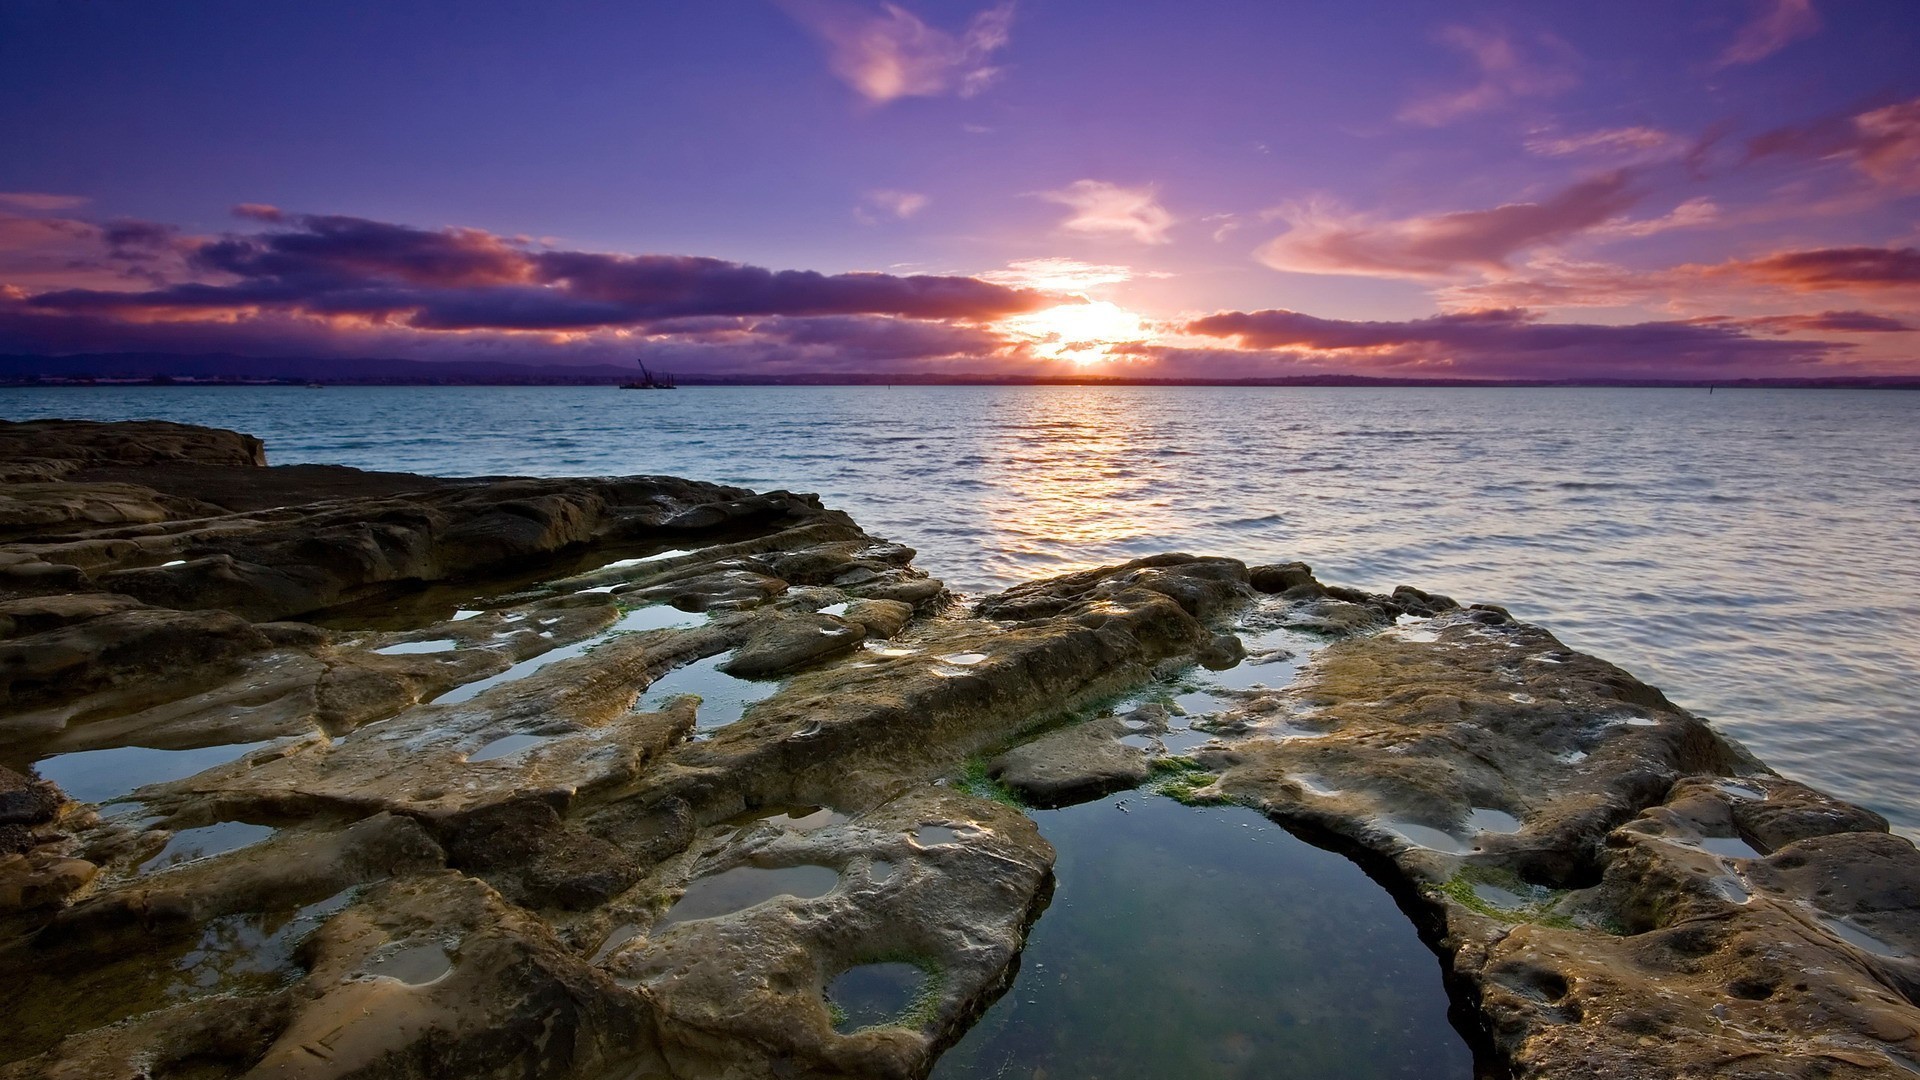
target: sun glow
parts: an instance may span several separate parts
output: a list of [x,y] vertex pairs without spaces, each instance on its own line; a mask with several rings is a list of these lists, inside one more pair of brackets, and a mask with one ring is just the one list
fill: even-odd
[[1083,367],[1116,359],[1116,346],[1147,341],[1153,334],[1141,316],[1103,299],[1064,304],[1004,320],[999,326],[1007,333],[1024,340],[1033,354],[1050,359],[1064,360]]

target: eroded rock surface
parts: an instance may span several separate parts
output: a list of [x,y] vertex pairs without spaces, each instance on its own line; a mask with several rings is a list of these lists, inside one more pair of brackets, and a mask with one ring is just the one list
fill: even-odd
[[[1404,587],[1384,596],[1320,584],[1307,566],[1170,555],[1049,579],[960,605],[899,546],[870,536],[811,496],[747,491],[666,478],[441,479],[318,467],[271,470],[247,436],[182,427],[40,424],[0,426],[18,461],[0,518],[0,1011],[0,1077],[920,1077],[1008,984],[1028,927],[1049,902],[1053,851],[1014,801],[1055,806],[1144,785],[1185,800],[1236,800],[1365,861],[1421,921],[1500,1063],[1524,1077],[1867,1077],[1920,1069],[1920,855],[1872,814],[1776,775],[1643,683],[1505,614]],[[838,1013],[829,987],[875,964],[918,973],[895,1015],[857,1022]]]

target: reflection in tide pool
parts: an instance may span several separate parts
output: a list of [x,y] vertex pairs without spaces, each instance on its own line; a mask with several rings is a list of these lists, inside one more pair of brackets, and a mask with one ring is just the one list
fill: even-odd
[[675,698],[684,695],[697,695],[700,699],[695,715],[697,731],[707,732],[738,721],[749,707],[770,696],[782,684],[774,680],[749,680],[737,678],[721,671],[719,667],[731,655],[722,653],[685,664],[666,673],[645,690],[635,708],[643,711],[662,709]]
[[1470,1080],[1473,1054],[1450,1024],[1439,964],[1387,893],[1346,858],[1310,846],[1247,809],[1188,808],[1163,797],[1125,797],[1125,813],[1111,799],[1033,815],[1058,852],[1056,893],[1031,933],[1015,984],[937,1064],[933,1077],[948,1079],[1012,1076],[1098,1077],[1102,1080],[1163,1080],[1170,1077],[1282,1080]]
[[41,777],[52,781],[74,801],[103,802],[123,796],[145,785],[181,779],[235,759],[270,744],[271,740],[182,750],[165,750],[132,746],[60,754],[39,760],[33,767]]

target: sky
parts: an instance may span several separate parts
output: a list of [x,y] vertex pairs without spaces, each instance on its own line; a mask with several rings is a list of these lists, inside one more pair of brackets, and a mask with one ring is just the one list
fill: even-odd
[[1205,379],[1345,374],[1422,378],[1706,378],[1920,374],[1920,3],[1915,0],[1734,0],[1486,3],[1073,0],[738,0],[508,4],[5,0],[0,18],[0,353],[169,352],[648,365],[686,375],[878,372],[1076,374]]

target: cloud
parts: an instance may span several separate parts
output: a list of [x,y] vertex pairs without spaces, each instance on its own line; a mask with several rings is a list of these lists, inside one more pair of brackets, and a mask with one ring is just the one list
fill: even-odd
[[1803,292],[1846,290],[1909,292],[1920,294],[1920,249],[1869,247],[1864,246],[1787,251],[1745,260],[1735,260],[1711,266],[1681,268],[1701,275],[1735,277]]
[[1638,164],[1677,158],[1688,152],[1691,144],[1676,134],[1647,126],[1631,126],[1567,135],[1537,134],[1525,143],[1526,149],[1533,154],[1550,157],[1583,156],[1605,157]]
[[[1431,92],[1406,104],[1397,115],[1400,121],[1435,128],[1473,114],[1503,107],[1518,99],[1549,97],[1578,84],[1573,69],[1576,59],[1571,47],[1554,35],[1538,32],[1523,44],[1510,29],[1495,26],[1481,27],[1458,25],[1442,28],[1436,39],[1466,55],[1476,70],[1478,80],[1464,89]],[[1537,60],[1527,54],[1531,49],[1548,55],[1546,60]]]
[[1667,213],[1655,218],[1636,220],[1611,220],[1591,229],[1591,235],[1609,237],[1645,237],[1677,229],[1703,227],[1719,223],[1722,219],[1719,206],[1707,197],[1696,197],[1683,202]]
[[152,286],[186,271],[186,260],[196,240],[183,237],[172,227],[149,222],[118,220],[103,225],[64,217],[14,215],[0,212],[0,283],[32,292],[52,288],[81,287],[108,289]]
[[1830,361],[1851,347],[1845,343],[1755,338],[1740,325],[1682,321],[1613,325],[1538,322],[1531,311],[1500,309],[1446,314],[1406,321],[1345,321],[1277,310],[1222,312],[1191,321],[1184,328],[1193,335],[1236,339],[1242,349],[1279,353],[1296,362],[1306,356],[1339,361],[1351,370],[1402,375],[1521,378],[1630,377],[1688,378],[1764,372],[1804,373],[1807,367]]
[[1041,301],[1031,294],[968,277],[776,271],[709,258],[531,249],[480,229],[428,230],[344,216],[300,215],[285,218],[290,228],[201,242],[190,262],[212,280],[183,282],[145,291],[57,290],[30,297],[27,303],[46,311],[116,312],[130,318],[272,311],[326,318],[348,317],[435,330],[562,330],[640,325],[653,320],[694,315],[782,315],[881,314],[933,319],[988,318],[1028,309]]
[[656,367],[717,372],[837,372],[924,369],[928,366],[966,362],[970,370],[1006,344],[999,335],[982,327],[881,316],[826,316],[802,318],[707,318],[658,324],[629,346]]
[[1441,278],[1467,271],[1500,271],[1518,251],[1571,238],[1623,213],[1641,198],[1623,169],[1582,181],[1537,202],[1510,203],[1489,209],[1385,220],[1343,213],[1311,205],[1287,208],[1279,213],[1289,219],[1290,230],[1256,250],[1255,258],[1272,268],[1292,272],[1402,278]]
[[1468,310],[1495,306],[1556,307],[1616,307],[1652,303],[1678,312],[1734,308],[1751,309],[1793,295],[1815,293],[1854,293],[1866,302],[1916,308],[1905,313],[1920,316],[1920,248],[1850,247],[1790,250],[1717,262],[1649,268],[1568,259],[1550,255],[1533,258],[1515,275],[1492,281],[1450,284],[1434,294],[1445,309]]
[[1778,155],[1808,160],[1845,162],[1877,185],[1905,193],[1920,192],[1920,98],[1915,98],[1857,113],[1827,117],[1804,125],[1783,127],[1759,135],[1748,142],[1749,161]]
[[1059,190],[1040,193],[1040,197],[1066,206],[1072,211],[1060,227],[1066,231],[1092,236],[1116,236],[1129,238],[1144,244],[1161,244],[1169,242],[1168,231],[1175,222],[1174,217],[1159,204],[1153,185],[1129,188],[1103,181],[1082,179]]
[[1826,311],[1826,312],[1748,317],[1712,316],[1690,321],[1706,324],[1729,324],[1766,333],[1782,334],[1802,332],[1846,333],[1902,333],[1920,330],[1920,326],[1891,316],[1859,311]]
[[785,0],[783,6],[826,44],[831,71],[872,104],[883,104],[903,97],[972,96],[989,85],[999,72],[988,60],[1007,44],[1015,5],[1009,0],[981,11],[958,34],[938,29],[893,3],[882,4],[877,12],[843,0]]
[[930,203],[929,197],[919,193],[891,190],[868,191],[854,210],[854,217],[864,224],[873,225],[888,220],[902,220],[912,217]]
[[1123,283],[1140,276],[1166,277],[1171,275],[1159,272],[1140,274],[1129,266],[1091,263],[1063,257],[1047,257],[1012,261],[1003,269],[981,273],[977,276],[983,280],[1013,287],[1031,289],[1052,293],[1079,294],[1106,285]]
[[1715,62],[1717,68],[1754,63],[1771,55],[1792,42],[1811,35],[1819,30],[1821,22],[1812,0],[1762,0],[1762,10],[1738,32],[1733,40]]
[[27,192],[0,192],[0,203],[28,211],[43,212],[59,211],[76,209],[89,203],[90,199],[83,196]]
[[693,256],[612,254],[545,248],[472,228],[424,229],[339,215],[254,215],[276,228],[215,238],[185,237],[170,227],[150,222],[92,223],[0,216],[0,350],[35,352],[115,349],[386,354],[424,357],[485,355],[516,347],[556,358],[597,357],[657,334],[668,344],[715,350],[718,329],[728,329],[728,356],[783,346],[815,358],[838,346],[849,356],[927,356],[932,341],[977,347],[996,340],[979,325],[1051,302],[1040,292],[963,276],[781,271]]

